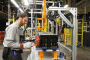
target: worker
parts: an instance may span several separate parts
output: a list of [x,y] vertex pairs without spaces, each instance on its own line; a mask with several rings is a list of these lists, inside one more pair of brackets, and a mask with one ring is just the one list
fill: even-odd
[[3,56],[2,55],[3,59],[4,60],[22,60],[21,54],[23,49],[25,48],[29,48],[35,43],[29,42],[27,42],[23,44],[20,44],[20,35],[21,29],[20,31],[21,26],[22,26],[27,23],[28,17],[26,13],[21,13],[17,14],[17,17],[15,23],[12,24],[8,26],[5,30],[6,32],[3,44],[4,45]]

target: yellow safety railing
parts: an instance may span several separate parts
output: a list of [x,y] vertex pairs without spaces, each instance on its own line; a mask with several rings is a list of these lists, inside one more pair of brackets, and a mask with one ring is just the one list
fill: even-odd
[[13,24],[15,22],[15,18],[13,14],[13,19],[8,19],[8,22],[10,26],[10,22],[13,21]]
[[[77,41],[76,46],[79,42],[80,43],[82,47],[83,45],[83,27],[84,19],[77,19]],[[82,20],[80,21],[82,21],[82,33],[80,35],[78,32],[78,21]],[[78,41],[78,36],[81,35],[81,42]]]
[[[65,35],[64,40],[64,44],[66,47],[66,44],[72,46],[72,28],[68,29],[70,30],[70,33],[67,32],[67,28],[64,28],[64,37]],[[70,42],[68,44],[67,40],[67,36],[70,36]],[[71,18],[71,22],[72,24],[72,20]]]
[[[43,29],[39,29],[39,31],[43,32],[47,32],[47,20],[46,18],[44,26],[46,27]],[[37,24],[39,25],[36,27],[40,28],[43,26],[40,26],[39,19]]]
[[[80,46],[83,46],[83,27],[84,19],[77,19],[77,39],[76,46],[78,43],[82,45]],[[65,33],[64,42],[65,47],[66,45],[67,44],[71,46],[72,46],[72,28],[70,28],[70,34],[67,34],[67,28],[64,28],[64,35]],[[82,32],[80,35],[78,32],[78,21],[81,20],[82,22],[82,30],[81,28]],[[70,35],[70,43],[67,43],[67,35]],[[78,41],[78,36],[81,35],[81,42]]]
[[[72,46],[72,28],[68,29],[70,30],[70,33],[67,32],[67,28],[64,28],[64,36],[65,34],[64,40],[64,44],[65,46],[68,45]],[[67,42],[67,36],[70,36],[70,42]]]
[[[36,27],[40,28],[40,26],[39,19],[37,24],[39,25]],[[39,30],[40,32],[40,29]]]

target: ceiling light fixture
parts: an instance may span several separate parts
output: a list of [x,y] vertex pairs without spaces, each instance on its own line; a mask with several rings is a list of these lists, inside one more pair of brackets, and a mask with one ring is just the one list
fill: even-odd
[[12,4],[13,3],[22,13],[23,11],[15,1],[16,0],[11,0]]
[[24,4],[27,5],[29,5],[28,0],[24,0]]
[[23,14],[23,11],[20,7],[19,9]]
[[64,8],[67,8],[68,6],[69,5],[65,5]]

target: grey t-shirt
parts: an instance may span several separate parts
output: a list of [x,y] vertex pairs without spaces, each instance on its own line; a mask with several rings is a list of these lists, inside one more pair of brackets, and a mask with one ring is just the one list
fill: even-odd
[[17,22],[14,23],[10,25],[5,29],[6,33],[4,38],[4,42],[3,43],[4,47],[11,47],[11,49],[20,49],[20,34],[23,34],[23,29],[20,27],[19,27]]

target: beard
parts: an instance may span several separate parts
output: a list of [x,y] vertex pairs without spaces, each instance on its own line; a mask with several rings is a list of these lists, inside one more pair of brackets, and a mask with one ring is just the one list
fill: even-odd
[[23,26],[23,24],[19,24],[22,26]]
[[19,24],[22,26],[25,24],[22,22]]
[[20,23],[21,26],[25,25],[25,24],[22,20]]

